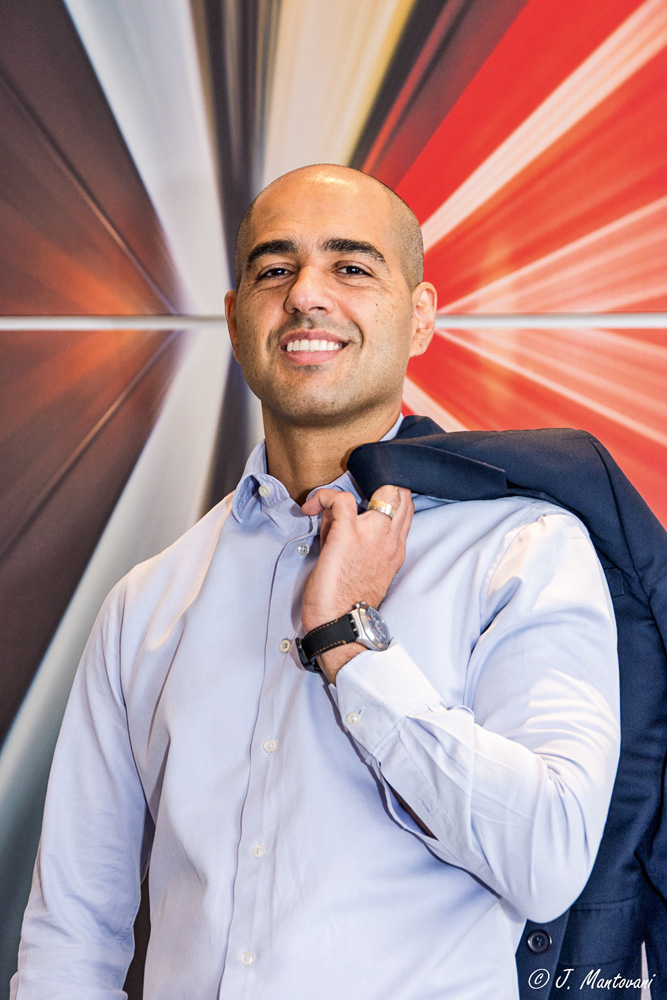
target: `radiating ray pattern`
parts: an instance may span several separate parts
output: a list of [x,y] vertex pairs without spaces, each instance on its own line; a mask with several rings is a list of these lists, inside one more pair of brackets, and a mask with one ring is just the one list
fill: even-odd
[[0,465],[4,472],[0,494],[0,607],[3,611],[3,697],[0,706],[0,740],[5,736],[44,652],[153,426],[185,346],[185,334],[130,331],[113,331],[51,335],[37,332],[3,333],[3,368],[0,377]]
[[[99,588],[109,588],[126,565],[114,556],[136,505],[142,528],[160,518],[161,474],[177,451],[184,468],[202,440],[195,475],[171,476],[183,496],[180,532],[238,476],[253,412],[236,369],[215,337],[141,330],[141,317],[183,311],[220,314],[235,230],[247,201],[279,172],[307,163],[330,161],[358,166],[395,188],[417,212],[426,246],[426,276],[439,290],[439,325],[429,354],[412,360],[405,385],[404,410],[429,414],[447,430],[577,425],[598,435],[667,526],[667,327],[612,329],[611,314],[667,314],[667,5],[664,0],[353,0],[167,0],[138,4],[133,0],[38,0],[3,0],[0,11],[0,309],[8,316],[137,315],[137,330],[0,332],[0,587],[9,667],[0,732],[11,731],[0,751],[0,882],[15,900],[0,926],[0,992],[13,969],[18,923],[36,844],[38,806],[3,827],[7,789],[32,781],[24,799],[39,803],[48,757],[27,780],[21,752],[45,726],[30,681],[62,675],[52,638],[65,631],[71,660],[92,621],[78,585],[93,564]],[[521,314],[569,314],[546,329],[531,328]],[[475,316],[517,316],[515,326],[475,325]],[[140,504],[137,481],[153,500],[150,519]],[[203,400],[182,421],[195,385]],[[471,317],[468,329],[446,324],[453,315]]]
[[[667,10],[660,0],[648,0],[559,85],[465,180],[423,224],[424,245],[427,251],[492,198],[574,128],[608,100],[667,45]],[[594,127],[588,122],[588,132]]]
[[[603,441],[663,522],[667,522],[667,504],[664,493],[664,473],[667,468],[667,350],[665,330],[647,337],[644,331],[564,330],[507,330],[451,331],[438,329],[431,356],[412,360],[410,382],[445,407],[451,417],[466,428],[497,429],[506,426],[525,428],[540,426],[573,426],[587,429]],[[411,410],[416,409],[409,393],[405,396]],[[484,394],[484,404],[480,405],[480,387]]]
[[[665,311],[667,307],[667,7],[658,0],[611,3],[582,13],[566,2],[554,8],[533,0],[525,8],[421,150],[398,184],[399,193],[415,206],[424,230],[427,276],[438,287],[442,324],[429,356],[412,360],[404,399],[408,410],[438,408],[451,427],[490,428],[576,425],[598,435],[666,524],[663,482],[667,464],[667,332],[587,330],[583,317],[580,330],[446,330],[446,314]],[[574,18],[580,31],[571,45],[564,44]],[[519,49],[523,54],[521,76],[515,74]],[[481,122],[481,134],[469,125]],[[502,94],[502,106],[492,95]]]

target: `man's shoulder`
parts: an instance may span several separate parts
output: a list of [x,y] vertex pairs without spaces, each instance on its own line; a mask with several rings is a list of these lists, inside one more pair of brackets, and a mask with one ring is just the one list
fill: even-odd
[[416,514],[429,511],[434,523],[452,521],[472,522],[484,531],[485,526],[492,525],[520,528],[541,518],[564,518],[585,527],[573,511],[547,496],[535,496],[509,493],[505,496],[497,498],[448,501],[433,497],[414,497]]
[[134,566],[113,589],[122,593],[124,601],[139,601],[146,598],[161,599],[169,592],[178,592],[191,587],[193,581],[199,579],[205,573],[220,539],[220,534],[231,511],[233,494],[229,494],[165,549]]
[[558,553],[567,559],[567,551],[572,541],[584,539],[588,547],[591,543],[590,535],[584,523],[571,511],[544,498],[509,495],[501,498],[444,502],[425,497],[421,504],[417,498],[414,525],[411,531],[411,549],[417,558],[426,553],[428,559],[442,557],[448,563],[454,558],[470,561],[489,570],[514,551],[516,545],[527,545],[531,550],[546,547],[555,558]]

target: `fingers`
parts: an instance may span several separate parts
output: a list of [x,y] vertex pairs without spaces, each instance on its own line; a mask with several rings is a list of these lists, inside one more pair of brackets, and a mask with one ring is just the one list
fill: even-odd
[[[324,511],[330,511],[333,520],[350,520],[357,515],[357,504],[352,494],[329,488],[321,488],[302,505],[302,511],[309,516],[316,516]],[[371,500],[378,500],[389,504],[393,509],[393,518],[381,511],[370,509],[360,516],[365,518],[384,519],[389,523],[393,520],[399,525],[409,524],[414,510],[409,489],[384,484],[372,494]]]
[[391,543],[391,548],[385,550],[388,559],[396,559],[395,572],[404,561],[408,534],[414,512],[414,507],[410,491],[406,489],[392,486],[382,486],[372,494],[371,500],[379,500],[390,504],[396,509],[393,518],[382,512],[372,508],[363,513],[360,519],[371,521],[374,534],[378,539],[382,537]]
[[387,485],[374,492],[372,498],[390,504],[396,510],[393,519],[376,510],[368,510],[358,515],[356,499],[352,494],[326,488],[319,490],[301,507],[305,514],[312,516],[322,512],[320,535],[321,546],[317,562],[306,583],[302,605],[303,626],[308,630],[345,612],[358,600],[367,600],[374,608],[379,606],[405,558],[407,536],[414,509],[409,490]]
[[328,488],[321,488],[302,505],[302,511],[309,516],[315,516],[326,510],[331,510],[335,519],[350,519],[357,516],[357,505],[354,496],[350,493]]
[[388,485],[384,485],[376,490],[369,500],[378,500],[391,505],[394,509],[393,518],[383,511],[371,508],[364,513],[363,517],[377,519],[383,518],[388,522],[392,522],[400,531],[410,524],[414,510],[410,491],[404,488]]

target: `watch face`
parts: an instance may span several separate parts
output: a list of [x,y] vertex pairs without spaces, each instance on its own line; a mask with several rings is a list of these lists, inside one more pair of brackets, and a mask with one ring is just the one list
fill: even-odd
[[389,630],[384,620],[377,610],[368,606],[365,610],[365,617],[368,628],[374,640],[380,645],[385,646],[389,645],[390,639],[390,635]]

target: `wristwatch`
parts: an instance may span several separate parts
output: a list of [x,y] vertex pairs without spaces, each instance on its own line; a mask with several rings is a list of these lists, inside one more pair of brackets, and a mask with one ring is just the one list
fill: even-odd
[[390,642],[390,634],[386,623],[378,611],[363,601],[356,604],[349,613],[313,629],[302,638],[296,637],[296,645],[300,660],[305,669],[315,672],[322,672],[315,661],[319,655],[335,647],[357,641],[368,649],[379,651],[386,650]]

